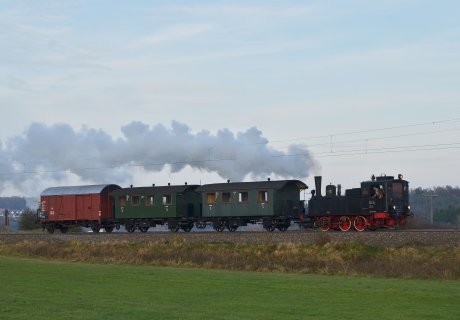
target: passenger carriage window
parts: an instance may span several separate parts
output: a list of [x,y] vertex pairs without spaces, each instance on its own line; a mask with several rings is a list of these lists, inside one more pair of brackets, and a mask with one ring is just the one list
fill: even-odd
[[163,195],[163,205],[168,205],[172,204],[172,198],[170,194],[165,194],[167,195]]
[[138,196],[132,196],[131,199],[131,203],[133,206],[137,206],[140,205],[140,197]]
[[231,203],[231,193],[229,192],[223,192],[222,195],[222,202],[225,203]]
[[153,206],[154,204],[154,196],[152,195],[147,195],[146,198],[146,206]]
[[126,202],[127,202],[126,196],[121,196],[123,197],[119,197],[119,202],[121,207],[122,205],[122,207],[126,206]]
[[268,202],[268,192],[266,191],[259,191],[258,194],[258,203],[264,203]]
[[248,202],[249,198],[248,200],[249,196],[248,198],[248,192],[239,192],[239,201],[240,203],[247,202]]
[[215,204],[216,200],[216,193],[207,193],[206,198],[207,199],[206,202],[208,204]]

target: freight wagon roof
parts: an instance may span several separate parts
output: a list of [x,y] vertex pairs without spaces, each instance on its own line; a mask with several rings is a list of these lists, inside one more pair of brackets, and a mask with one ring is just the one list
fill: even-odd
[[45,189],[41,194],[41,196],[65,195],[81,195],[94,194],[98,194],[104,191],[104,189],[111,186],[117,188],[121,188],[117,185],[109,184],[101,184],[99,185],[91,185],[75,186],[71,186],[53,187]]
[[293,185],[299,189],[299,190],[303,190],[308,188],[306,184],[301,181],[297,180],[280,180],[276,181],[271,181],[249,182],[223,183],[213,184],[207,184],[200,187],[195,190],[199,192],[216,191],[232,191],[236,190],[271,189],[278,190],[283,188],[289,185]]
[[173,185],[171,186],[161,186],[141,187],[123,188],[114,191],[110,194],[116,196],[129,195],[155,194],[181,193],[191,190],[192,191],[200,186],[197,185]]

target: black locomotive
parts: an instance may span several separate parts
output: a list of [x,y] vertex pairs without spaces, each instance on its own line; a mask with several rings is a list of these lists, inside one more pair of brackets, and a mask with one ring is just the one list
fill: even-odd
[[372,180],[362,182],[360,188],[349,189],[345,190],[345,195],[342,195],[341,186],[330,185],[326,186],[325,195],[321,195],[321,176],[315,177],[315,186],[316,190],[312,190],[312,196],[308,204],[307,219],[304,219],[303,226],[312,226],[317,227],[324,231],[332,229],[347,231],[353,228],[358,231],[363,231],[366,229],[375,230],[379,228],[391,228],[406,224],[407,217],[411,215],[409,201],[409,188],[408,183],[400,173],[396,179],[392,176],[383,175],[379,177],[372,176]]

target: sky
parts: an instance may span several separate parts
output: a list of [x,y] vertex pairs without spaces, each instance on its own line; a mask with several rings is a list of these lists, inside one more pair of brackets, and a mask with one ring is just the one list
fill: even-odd
[[313,175],[322,175],[325,182],[353,188],[373,174],[404,175],[412,187],[460,186],[460,2],[444,0],[320,1],[114,1],[95,0],[43,1],[0,0],[0,195],[37,196],[45,187],[65,185],[111,183],[140,186],[153,184],[200,184],[227,181],[248,181],[264,179],[300,179],[313,188]]

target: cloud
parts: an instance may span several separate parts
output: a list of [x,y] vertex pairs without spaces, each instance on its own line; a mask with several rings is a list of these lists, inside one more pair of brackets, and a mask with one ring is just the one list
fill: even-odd
[[152,9],[151,10],[155,16],[165,13],[178,14],[200,16],[204,15],[213,17],[218,16],[243,17],[247,17],[252,19],[256,17],[264,17],[268,18],[279,17],[287,18],[305,16],[312,16],[317,11],[317,7],[312,5],[237,5],[219,4],[217,5],[195,5],[173,6],[168,6]]
[[137,45],[148,45],[160,43],[165,42],[170,42],[190,38],[207,32],[213,29],[211,25],[176,25],[160,30],[157,32],[147,36],[142,37],[141,39],[137,40]]

